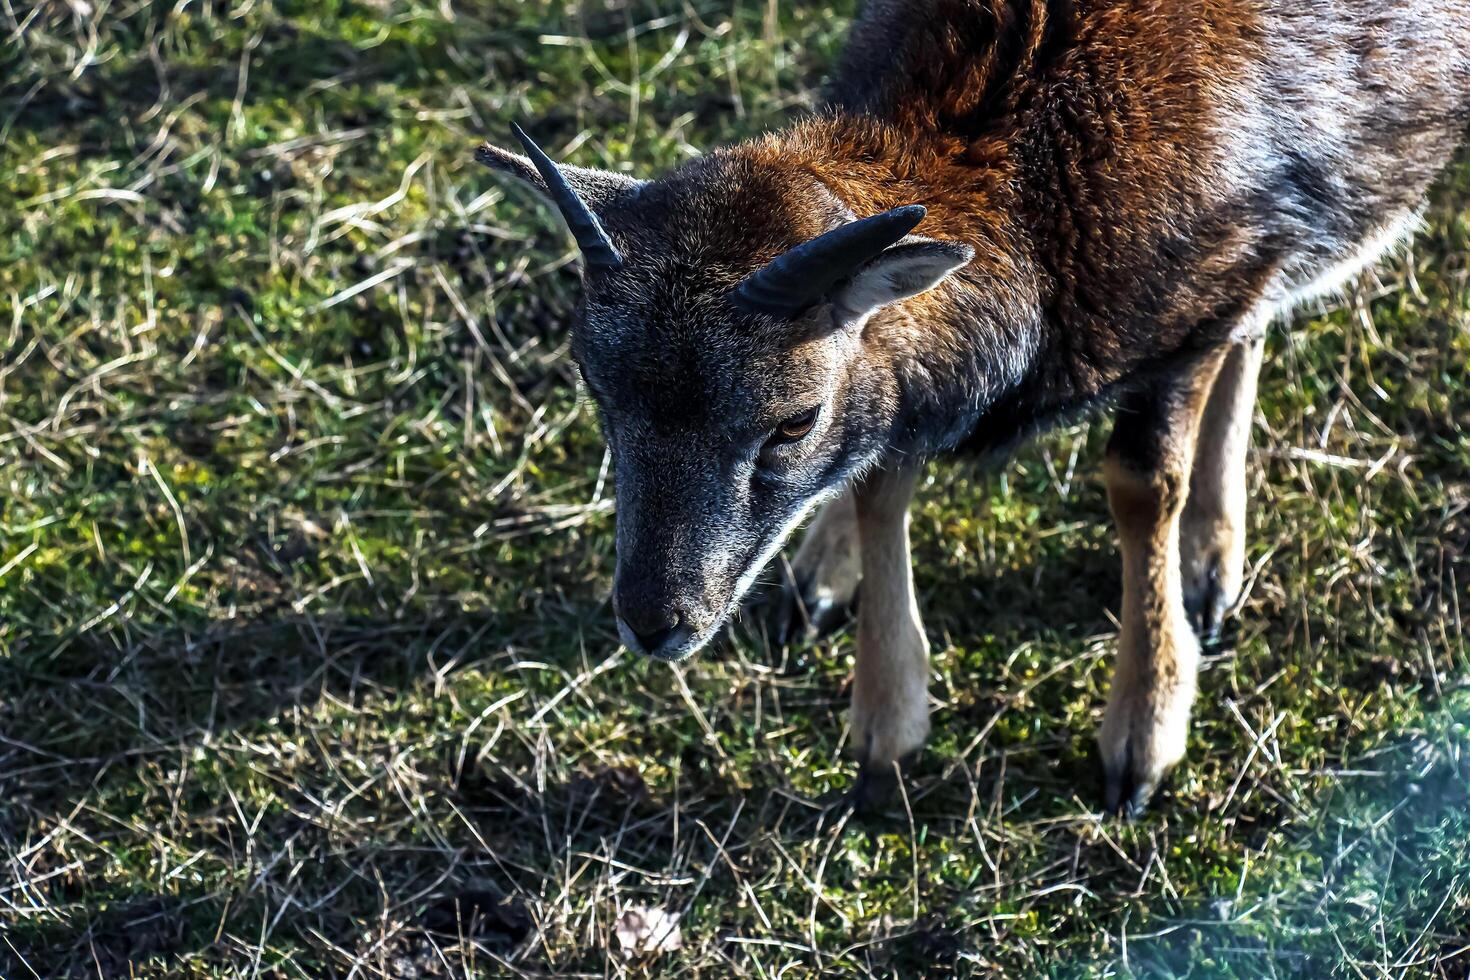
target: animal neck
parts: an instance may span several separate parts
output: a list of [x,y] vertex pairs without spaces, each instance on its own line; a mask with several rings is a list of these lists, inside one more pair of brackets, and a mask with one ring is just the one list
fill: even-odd
[[881,311],[867,323],[864,348],[876,371],[894,379],[894,449],[911,452],[933,452],[953,446],[981,424],[991,406],[1006,402],[1030,378],[1043,344],[1041,296],[1043,282],[1015,195],[1015,168],[1005,145],[965,142],[931,129],[909,129],[861,113],[832,110],[762,139],[751,148],[778,165],[816,177],[858,217],[906,204],[924,204],[929,211],[917,234],[969,244],[976,249],[975,261],[933,290]]

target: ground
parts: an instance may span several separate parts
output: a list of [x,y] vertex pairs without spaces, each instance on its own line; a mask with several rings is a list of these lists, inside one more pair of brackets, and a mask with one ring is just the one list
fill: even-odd
[[[1098,469],[1105,420],[1051,434],[996,474],[947,460],[929,468],[915,520],[919,587],[934,648],[935,739],[888,813],[859,819],[841,805],[855,773],[842,748],[852,637],[773,650],[749,624],[687,667],[642,662],[619,650],[608,604],[613,500],[595,420],[564,354],[577,277],[565,232],[533,199],[472,164],[472,146],[524,119],[560,158],[643,173],[770,126],[809,104],[850,17],[852,4],[401,0],[150,4],[44,0],[0,9],[0,605],[0,975],[114,976],[835,975],[1459,977],[1470,974],[1470,660],[1462,617],[1470,574],[1470,167],[1463,164],[1436,190],[1424,235],[1343,297],[1272,331],[1253,459],[1249,593],[1226,639],[1209,650],[1188,760],[1150,814],[1133,824],[1102,816],[1095,746],[1118,600],[1118,561]],[[681,915],[682,950],[623,957],[612,924],[631,905]]]

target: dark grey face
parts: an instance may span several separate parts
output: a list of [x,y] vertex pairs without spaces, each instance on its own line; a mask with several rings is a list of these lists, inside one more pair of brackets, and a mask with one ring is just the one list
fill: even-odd
[[871,450],[877,433],[847,424],[868,400],[854,376],[857,337],[846,331],[819,331],[807,340],[790,324],[786,338],[761,331],[720,298],[711,297],[670,312],[588,303],[574,336],[574,350],[585,380],[598,405],[613,456],[617,498],[617,570],[613,597],[622,639],[631,648],[669,661],[687,657],[710,639],[793,528],[814,503],[837,488]]
[[[890,348],[865,328],[875,310],[931,287],[973,255],[970,249],[910,236],[887,248],[800,310],[770,309],[737,295],[769,246],[758,240],[771,229],[747,219],[761,210],[761,201],[731,201],[730,181],[695,180],[697,172],[645,185],[620,208],[606,211],[609,226],[626,248],[618,268],[589,273],[582,311],[573,332],[573,351],[602,416],[613,457],[618,507],[615,605],[621,637],[628,647],[669,661],[685,658],[708,642],[803,516],[887,447],[897,412],[897,388]],[[787,268],[773,292],[800,291],[803,272]],[[823,228],[822,207],[812,207],[811,227]],[[815,187],[807,195],[826,206],[827,191]],[[783,229],[777,239],[802,241],[802,236]]]

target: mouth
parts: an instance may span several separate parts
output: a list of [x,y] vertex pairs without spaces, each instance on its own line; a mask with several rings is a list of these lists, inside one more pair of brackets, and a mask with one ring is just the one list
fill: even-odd
[[619,616],[617,620],[619,636],[624,646],[631,651],[662,662],[675,663],[687,660],[704,647],[723,624],[725,617],[721,618],[713,627],[697,632],[684,628],[676,628],[676,632],[651,649],[646,645]]
[[709,643],[737,611],[761,574],[805,517],[814,508],[837,493],[837,489],[831,489],[810,499],[787,521],[774,538],[762,547],[737,580],[730,597],[721,613],[700,630],[685,629],[663,640],[653,649],[648,649],[620,617],[617,618],[619,636],[624,646],[629,650],[666,663],[679,663],[687,660]]
[[652,648],[629,627],[619,615],[616,620],[620,640],[628,650],[665,663],[685,662],[709,644],[737,612],[760,572],[769,561],[764,561],[743,575],[721,613],[702,628],[695,629],[682,625],[677,626]]

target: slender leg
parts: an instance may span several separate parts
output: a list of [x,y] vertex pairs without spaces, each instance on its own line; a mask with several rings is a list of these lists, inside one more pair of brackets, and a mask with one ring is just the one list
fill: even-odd
[[1216,634],[1227,611],[1239,598],[1243,580],[1246,515],[1246,463],[1264,342],[1263,337],[1231,347],[1214,383],[1200,428],[1187,501],[1181,521],[1181,561],[1185,606],[1199,635],[1206,638]]
[[859,606],[856,665],[852,696],[852,743],[862,769],[856,794],[858,806],[871,807],[884,801],[896,784],[896,764],[921,747],[928,733],[928,646],[915,597],[909,543],[909,505],[921,467],[908,466],[874,472],[856,487],[854,501],[860,540],[863,598]]
[[786,583],[776,608],[775,639],[782,644],[804,633],[822,634],[836,627],[847,615],[856,596],[862,573],[854,488],[849,488],[840,496],[824,505],[804,536],[791,564],[792,580]]
[[1179,529],[1201,416],[1225,352],[1207,355],[1183,372],[1125,400],[1121,406],[1107,452],[1106,473],[1110,504],[1120,536],[1124,578],[1121,632],[1112,687],[1099,738],[1105,774],[1107,807],[1137,813],[1146,803],[1165,773],[1183,757],[1200,650],[1184,608],[1180,572]]

